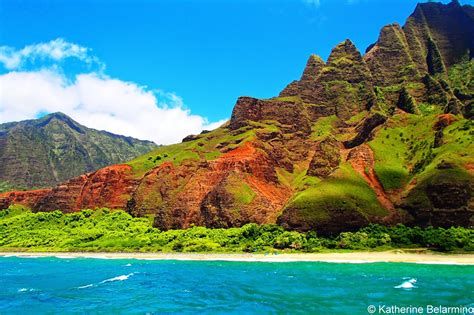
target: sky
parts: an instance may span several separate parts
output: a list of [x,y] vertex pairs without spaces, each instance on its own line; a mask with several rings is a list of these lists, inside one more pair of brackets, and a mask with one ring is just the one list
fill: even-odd
[[[291,81],[299,78],[309,55],[315,53],[326,59],[334,46],[347,38],[351,39],[362,52],[375,41],[382,26],[395,22],[402,24],[415,8],[417,0],[133,0],[69,0],[0,0],[0,123],[35,118],[50,112],[62,111],[86,126],[166,144],[178,142],[186,135],[215,128],[230,118],[233,106],[240,95],[264,98],[275,96]],[[474,0],[463,0],[462,4],[474,4]]]

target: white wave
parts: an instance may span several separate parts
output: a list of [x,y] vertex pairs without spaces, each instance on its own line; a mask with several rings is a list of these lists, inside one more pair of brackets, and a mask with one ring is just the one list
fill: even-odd
[[29,292],[36,291],[35,289],[29,288],[22,288],[17,290],[19,291],[17,292]]
[[126,275],[121,275],[113,278],[107,279],[99,283],[101,284],[109,282],[120,281],[124,281],[128,279],[135,274],[133,273]]
[[136,273],[132,273],[127,275],[122,275],[108,279],[102,281],[97,284],[89,284],[82,286],[77,287],[78,289],[82,289],[87,288],[94,287],[98,285],[110,282],[121,281],[123,281],[128,279]]
[[413,284],[417,282],[417,280],[413,278],[409,278],[411,279],[405,281],[401,284],[397,286],[393,287],[395,288],[400,289],[409,289],[418,288]]
[[132,266],[133,265],[129,263],[123,266],[128,267]]

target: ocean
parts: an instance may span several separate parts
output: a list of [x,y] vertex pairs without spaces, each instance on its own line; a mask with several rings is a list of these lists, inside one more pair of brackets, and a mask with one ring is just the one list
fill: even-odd
[[474,310],[474,266],[460,265],[442,265],[399,263],[344,263],[298,262],[284,263],[250,262],[193,261],[72,258],[34,258],[0,257],[0,314],[67,314],[71,313],[142,314],[182,313],[187,314],[382,314],[405,307],[405,314],[418,314],[421,309],[427,315],[436,308],[451,307],[468,314]]

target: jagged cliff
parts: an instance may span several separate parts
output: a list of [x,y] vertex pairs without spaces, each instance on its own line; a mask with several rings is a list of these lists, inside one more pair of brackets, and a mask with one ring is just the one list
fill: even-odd
[[455,225],[473,226],[474,215],[472,188],[474,184],[473,108],[473,31],[474,27],[473,8],[454,1],[447,5],[436,3],[419,4],[404,26],[394,24],[384,27],[377,42],[363,56],[349,39],[335,47],[326,62],[316,56],[310,57],[300,80],[292,82],[275,98],[262,100],[249,97],[239,97],[227,124],[213,131],[187,137],[181,144],[163,147],[123,165],[112,166],[81,176],[52,189],[32,192],[17,192],[0,195],[0,208],[13,203],[24,203],[39,211],[61,210],[70,211],[98,207],[122,208],[137,216],[152,215],[156,226],[162,229],[185,228],[194,224],[215,227],[240,226],[248,222],[277,223],[287,228],[302,230],[317,229],[319,233],[327,234],[356,229],[371,222],[390,224],[401,222],[408,224],[447,226]]

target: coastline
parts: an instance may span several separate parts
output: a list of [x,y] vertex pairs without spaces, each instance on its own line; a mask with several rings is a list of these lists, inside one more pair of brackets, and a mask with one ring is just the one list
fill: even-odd
[[203,261],[224,261],[247,262],[317,262],[340,263],[375,263],[379,262],[433,264],[474,265],[474,254],[450,254],[426,253],[411,253],[396,251],[387,251],[385,252],[361,252],[339,253],[284,253],[275,255],[271,254],[223,253],[142,253],[76,252],[0,252],[0,257],[15,257],[32,258],[47,257],[66,258],[64,259],[75,258],[114,259],[162,260]]

